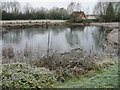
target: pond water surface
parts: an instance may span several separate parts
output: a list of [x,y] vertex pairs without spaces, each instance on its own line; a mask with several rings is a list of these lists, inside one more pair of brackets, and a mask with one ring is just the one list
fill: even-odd
[[103,52],[102,44],[105,42],[105,37],[103,31],[105,30],[101,27],[93,26],[85,26],[73,27],[61,26],[63,27],[58,27],[40,28],[34,28],[26,29],[12,30],[8,32],[3,32],[2,34],[2,38],[0,40],[0,47],[4,48],[10,46],[12,46],[14,50],[18,50],[19,51],[29,47],[30,49],[34,50],[38,50],[42,52],[42,53],[46,53],[48,51],[52,53],[53,52],[57,50],[59,52],[63,52],[68,51],[74,48],[81,48],[86,51],[88,52],[92,51],[97,52]]

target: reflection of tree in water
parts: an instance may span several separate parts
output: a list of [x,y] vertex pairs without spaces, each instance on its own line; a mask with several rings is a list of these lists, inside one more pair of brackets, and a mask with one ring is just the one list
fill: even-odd
[[98,49],[102,48],[102,44],[104,43],[105,39],[104,28],[102,27],[97,27],[98,30],[94,30],[94,32],[92,32],[92,34],[95,44],[95,48]]
[[22,38],[22,34],[20,34],[24,32],[22,31],[9,31],[8,33],[4,33],[3,31],[2,36],[3,41],[6,45],[6,43],[19,43],[19,40],[20,42]]
[[80,40],[78,32],[81,31],[83,31],[85,27],[83,26],[79,27],[70,27],[70,32],[69,30],[66,34],[66,37],[67,41],[71,47],[75,46],[76,45],[80,45]]
[[66,32],[66,37],[67,43],[71,46],[69,47],[74,47],[78,46],[76,47],[81,47],[88,51],[90,50],[97,51],[101,50],[102,49],[102,45],[104,42],[104,32],[103,34],[104,28],[100,27],[92,26],[87,26],[85,27],[74,27],[70,28],[70,30]]
[[2,40],[2,32],[0,32],[0,40]]
[[53,31],[53,34],[56,35],[60,32],[64,31],[66,28],[64,27],[58,27],[60,28],[56,27],[45,28],[41,27],[43,28],[32,28],[19,30],[15,30],[7,32],[4,32],[0,35],[2,35],[1,41],[2,39],[4,43],[9,44],[7,43],[11,43],[20,44],[18,43],[22,41],[21,40],[25,39],[29,39],[33,37],[34,35],[38,34],[42,35],[48,32],[48,30]]
[[27,37],[25,38],[30,38],[37,34],[44,34],[48,31],[47,30],[46,28],[30,28],[32,29],[24,30],[24,34],[26,35],[23,35]]
[[7,44],[10,43],[20,44],[18,43],[21,42],[21,40],[25,39],[29,39],[35,35],[38,34],[43,34],[47,31],[46,30],[45,28],[32,28],[30,29],[16,30],[10,31],[6,33],[7,32],[3,32],[2,35],[3,42]]

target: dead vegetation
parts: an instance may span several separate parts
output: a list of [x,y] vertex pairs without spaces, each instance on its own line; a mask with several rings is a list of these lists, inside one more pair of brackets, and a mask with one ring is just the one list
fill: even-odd
[[68,53],[64,53],[62,54],[56,53],[51,56],[47,57],[42,57],[44,58],[37,60],[39,61],[34,62],[34,65],[38,67],[44,67],[49,69],[53,71],[54,71],[55,74],[57,79],[63,81],[65,78],[77,76],[78,77],[87,73],[88,71],[93,70],[97,70],[107,66],[110,64],[112,64],[112,60],[109,57],[109,55],[97,54],[96,53],[86,54],[87,53],[82,50],[83,49],[78,48],[73,50]]

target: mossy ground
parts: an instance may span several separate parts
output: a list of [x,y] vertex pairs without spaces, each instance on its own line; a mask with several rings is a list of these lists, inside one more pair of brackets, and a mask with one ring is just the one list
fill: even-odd
[[112,65],[103,69],[97,71],[93,71],[89,72],[89,76],[87,73],[87,76],[84,76],[78,79],[78,78],[71,79],[66,81],[62,84],[57,87],[60,88],[118,88],[118,82],[119,84],[118,79],[119,79],[118,74],[118,64],[116,63]]

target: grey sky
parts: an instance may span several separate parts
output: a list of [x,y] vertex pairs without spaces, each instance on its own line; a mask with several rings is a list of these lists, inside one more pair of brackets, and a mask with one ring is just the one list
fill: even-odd
[[[32,5],[34,7],[44,7],[48,9],[50,9],[54,7],[65,8],[65,10],[70,2],[29,2],[31,6]],[[86,2],[82,2],[81,5],[83,11],[88,11],[90,12],[88,13],[92,13],[94,6],[96,2],[88,2],[90,3]],[[26,3],[27,2],[22,2],[21,4],[23,7]],[[88,9],[89,6],[89,10]]]
[[[47,0],[49,1],[40,1],[42,2],[38,1],[32,2],[34,1],[29,2],[31,6],[32,5],[34,7],[44,7],[48,9],[50,9],[54,7],[65,8],[67,8],[68,4],[74,0],[70,0],[66,1],[68,0],[64,1],[63,0],[59,1],[55,0],[51,1]],[[96,3],[94,0],[94,2],[80,2],[82,0],[79,0],[80,4],[81,3],[81,10],[82,10],[87,13],[91,14],[93,11],[93,9]],[[28,2],[21,2],[22,6],[23,6]],[[73,1],[77,2],[79,1],[77,0],[75,1],[76,0]],[[88,9],[89,6],[89,11]],[[18,0],[18,1],[19,1],[20,0]]]

